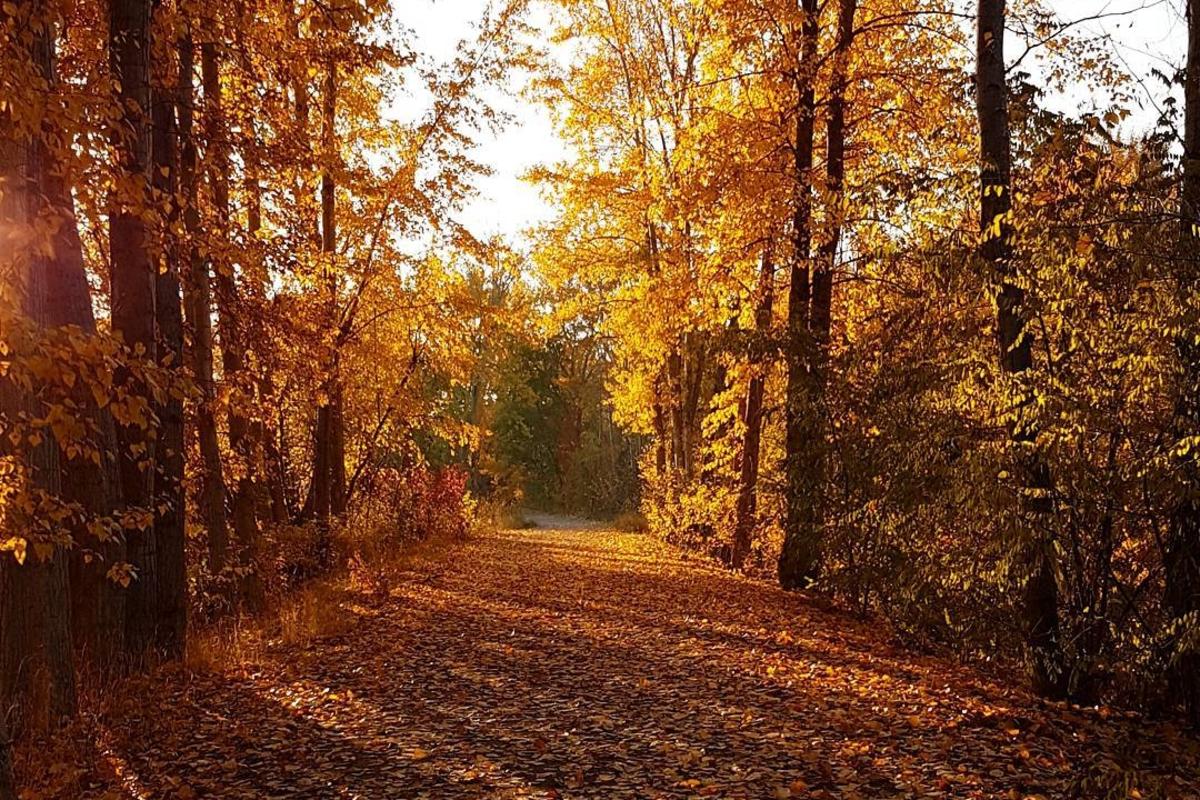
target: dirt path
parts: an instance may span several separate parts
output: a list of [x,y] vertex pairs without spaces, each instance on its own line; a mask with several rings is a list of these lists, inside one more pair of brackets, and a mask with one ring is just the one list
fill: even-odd
[[338,798],[917,798],[1134,797],[1079,783],[1089,775],[1116,781],[1122,768],[1144,768],[1134,780],[1143,797],[1200,797],[1195,741],[1163,728],[1066,709],[1043,710],[1025,696],[935,658],[918,656],[886,643],[880,632],[781,592],[680,557],[647,537],[594,529],[539,529],[480,536],[435,569],[414,574],[387,598],[355,605],[358,623],[345,634],[274,653],[250,674],[190,676],[168,673],[149,680],[144,694],[117,718],[105,747],[123,775],[121,797]]

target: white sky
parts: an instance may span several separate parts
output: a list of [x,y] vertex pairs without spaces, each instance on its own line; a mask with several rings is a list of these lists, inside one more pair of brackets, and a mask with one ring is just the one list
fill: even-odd
[[[514,115],[514,122],[498,135],[486,134],[477,155],[482,162],[491,165],[495,173],[479,181],[479,195],[466,206],[461,219],[477,236],[503,235],[520,248],[523,231],[549,219],[553,211],[539,196],[537,189],[520,179],[534,164],[555,162],[566,156],[566,146],[556,137],[547,108],[519,98],[519,81],[492,96],[496,105]],[[1153,123],[1166,92],[1160,80],[1151,76],[1153,68],[1169,75],[1184,62],[1186,47],[1186,34],[1182,9],[1183,0],[1046,0],[1064,21],[1083,19],[1097,14],[1130,11],[1134,13],[1081,24],[1078,30],[1092,34],[1107,34],[1116,42],[1118,55],[1139,83],[1137,97],[1140,107],[1129,124],[1132,130],[1144,129]],[[473,37],[474,26],[489,0],[395,0],[402,23],[414,31],[416,48],[430,58],[443,62],[450,60],[460,39]],[[1094,105],[1094,97],[1066,95],[1054,103],[1063,110]],[[1015,41],[1008,49],[1019,53]]]

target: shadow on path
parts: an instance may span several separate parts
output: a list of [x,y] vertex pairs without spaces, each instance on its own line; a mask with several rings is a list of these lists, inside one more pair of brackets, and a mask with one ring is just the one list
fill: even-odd
[[275,653],[250,674],[185,677],[165,671],[145,681],[144,693],[120,712],[108,747],[126,776],[126,797],[416,798],[732,798],[1105,797],[1107,789],[1087,781],[1133,779],[1145,797],[1200,797],[1197,743],[1168,728],[1038,704],[1017,690],[991,682],[970,670],[890,645],[868,626],[786,593],[685,559],[649,537],[606,531],[548,517],[551,527],[489,535],[466,544],[438,573],[398,585],[388,600],[362,608],[359,624],[349,633]]

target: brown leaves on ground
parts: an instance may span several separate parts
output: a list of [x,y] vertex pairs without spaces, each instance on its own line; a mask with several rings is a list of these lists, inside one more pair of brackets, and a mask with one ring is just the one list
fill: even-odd
[[438,567],[412,573],[384,600],[363,600],[352,631],[301,646],[278,647],[251,669],[191,677],[170,669],[138,682],[107,724],[101,747],[105,767],[76,783],[94,797],[369,798],[1135,798],[1200,796],[1200,746],[1175,728],[1113,714],[1039,704],[1025,694],[940,659],[904,652],[865,625],[769,587],[689,561],[643,535],[580,528],[496,533],[473,540]]

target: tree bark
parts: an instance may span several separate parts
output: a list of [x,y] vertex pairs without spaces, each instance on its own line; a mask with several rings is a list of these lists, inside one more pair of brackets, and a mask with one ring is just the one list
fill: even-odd
[[[1023,315],[1024,291],[1014,281],[1012,234],[1012,161],[1004,48],[1005,0],[980,0],[978,9],[976,90],[981,152],[980,179],[981,203],[981,255],[992,267],[999,283],[997,325],[1000,365],[1004,373],[1018,375],[1032,366],[1032,340],[1025,330]],[[1030,575],[1022,591],[1022,614],[1029,669],[1034,690],[1047,697],[1064,697],[1068,683],[1059,640],[1058,588],[1052,558],[1052,544],[1038,528],[1049,517],[1051,480],[1047,467],[1035,449],[1036,431],[1020,416],[1026,401],[1018,399],[1018,417],[1009,431],[1019,463],[1024,498],[1020,511],[1028,528],[1021,557]]]
[[778,565],[779,583],[786,589],[804,588],[816,577],[821,551],[820,533],[816,526],[810,458],[813,443],[812,409],[808,407],[810,372],[810,349],[809,319],[811,294],[810,276],[812,205],[812,177],[814,142],[815,93],[814,86],[818,32],[818,0],[802,0],[803,17],[798,34],[798,62],[795,68],[794,82],[797,95],[793,149],[793,194],[792,243],[788,312],[787,381],[785,404],[785,469],[787,490],[785,524],[785,538]]
[[[112,0],[110,7],[109,53],[112,72],[117,81],[117,105],[120,115],[114,139],[123,190],[116,193],[110,219],[112,324],[133,354],[153,363],[156,359],[155,324],[155,267],[149,233],[143,214],[149,201],[150,133],[149,118],[150,0]],[[157,617],[158,575],[156,542],[152,524],[127,531],[128,559],[137,573],[128,590],[126,608],[126,647],[133,658],[141,658],[153,644]],[[152,514],[154,449],[151,420],[117,425],[122,491],[126,507]],[[117,379],[131,395],[148,398],[151,390],[125,369]]]
[[326,523],[331,513],[339,514],[345,511],[345,489],[346,485],[344,443],[343,394],[340,375],[339,336],[337,314],[338,283],[334,261],[337,243],[336,210],[336,184],[333,172],[336,161],[336,140],[337,76],[336,63],[330,62],[327,67],[322,103],[322,145],[324,160],[321,179],[321,247],[328,291],[327,312],[331,350],[325,389],[325,402],[318,408],[315,441],[314,472],[315,509],[319,519]]
[[823,541],[826,509],[827,436],[830,424],[826,399],[832,314],[832,288],[837,256],[842,234],[841,221],[843,189],[845,173],[845,117],[848,58],[853,39],[857,0],[841,0],[838,11],[837,36],[834,48],[826,131],[826,196],[830,198],[826,212],[826,223],[812,268],[810,307],[808,318],[809,336],[803,343],[808,352],[806,395],[800,418],[804,433],[795,437],[806,442],[805,465],[801,474],[807,486],[803,492],[805,507],[800,514],[801,526],[793,569],[804,583],[816,578]]
[[[123,652],[124,624],[124,591],[105,576],[110,565],[125,561],[125,546],[122,536],[96,537],[86,523],[111,518],[120,503],[116,432],[111,414],[98,406],[88,387],[80,383],[72,394],[81,415],[95,433],[75,457],[60,452],[63,500],[78,504],[82,514],[71,527],[76,546],[69,555],[72,633],[76,648],[93,667],[106,672]],[[52,327],[75,326],[86,336],[95,336],[97,329],[73,198],[59,155],[63,148],[62,133],[48,120],[38,141],[37,214],[52,230],[51,253],[45,263],[47,285],[53,289],[46,298],[46,324]],[[49,24],[36,39],[37,66],[48,86],[55,88],[58,83],[55,64],[56,32]]]
[[181,146],[180,159],[180,185],[184,206],[184,221],[188,240],[189,284],[186,300],[192,342],[191,365],[200,394],[200,401],[194,413],[202,466],[200,504],[208,535],[208,570],[214,575],[221,574],[228,562],[228,522],[226,514],[226,493],[214,406],[213,353],[211,291],[208,263],[200,254],[197,244],[203,235],[198,204],[199,178],[194,127],[195,94],[193,77],[195,49],[190,27],[180,41],[179,125]]
[[767,340],[772,322],[774,290],[774,268],[769,244],[763,253],[757,292],[754,339],[749,352],[749,366],[751,375],[743,408],[743,421],[744,427],[740,458],[738,491],[735,513],[735,522],[730,564],[735,569],[741,569],[750,550],[756,518],[757,502],[757,485],[759,472],[765,384],[767,365]]
[[[1173,623],[1179,627],[1170,638],[1174,647],[1169,672],[1172,693],[1195,724],[1200,724],[1200,654],[1194,650],[1179,651],[1188,629],[1200,626],[1200,464],[1194,451],[1183,456],[1180,472],[1183,483],[1164,550],[1165,586],[1164,603]],[[1181,195],[1177,290],[1181,309],[1191,310],[1200,286],[1200,259],[1196,256],[1200,239],[1200,0],[1187,0],[1188,50],[1185,72],[1185,113],[1183,137],[1184,150]],[[1176,343],[1180,377],[1179,395],[1175,412],[1176,437],[1181,440],[1200,434],[1200,349],[1191,336],[1180,336]]]
[[[159,575],[158,618],[156,628],[156,646],[161,654],[174,660],[183,656],[186,641],[187,597],[185,556],[184,439],[183,401],[173,392],[156,409],[159,418],[158,463],[155,475],[155,498],[158,515],[154,523]],[[155,79],[152,85],[152,143],[153,183],[158,204],[165,217],[158,253],[160,262],[156,272],[156,313],[159,361],[178,381],[183,359],[183,326],[179,264],[182,253],[173,233],[178,216],[177,194],[178,162],[176,111],[177,84],[171,85],[170,59],[176,54],[174,48],[166,48],[155,66]],[[156,31],[166,33],[166,25],[156,19]],[[155,5],[155,15],[162,13],[163,5]]]
[[231,208],[229,183],[230,163],[229,132],[226,124],[220,79],[221,54],[216,24],[210,26],[202,46],[202,80],[204,93],[207,148],[206,166],[216,218],[218,243],[213,249],[217,255],[213,260],[224,380],[231,389],[228,422],[230,448],[236,460],[237,485],[233,495],[233,523],[240,567],[249,569],[238,588],[243,600],[255,607],[261,605],[262,597],[254,565],[258,534],[254,469],[254,445],[251,435],[251,424],[245,412],[244,394],[253,384],[245,366],[244,355],[247,348],[238,314],[240,304],[233,266],[225,249],[231,246],[230,229]]
[[[57,534],[52,525],[15,507],[5,508],[5,528],[33,533],[23,565],[6,552],[0,560],[0,708],[6,713],[13,705],[22,709],[21,724],[43,730],[75,712],[76,699],[66,555],[52,539],[47,543],[45,536]],[[22,311],[35,333],[46,327],[50,259],[30,251],[41,243],[3,240],[6,236],[33,229],[38,208],[31,191],[40,175],[38,148],[28,132],[22,131],[6,112],[0,111],[0,276],[14,288]],[[58,442],[44,430],[40,441],[12,442],[6,434],[0,441],[0,447],[23,460],[28,472],[28,490],[35,501],[42,494],[55,499],[62,493]],[[14,381],[0,379],[0,410],[9,421],[23,413],[34,420],[45,415],[40,399]],[[33,51],[26,51],[36,65],[38,47],[49,44],[35,36]],[[15,355],[19,357],[33,345],[17,341]],[[45,558],[33,544],[50,546]]]

